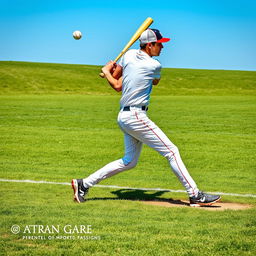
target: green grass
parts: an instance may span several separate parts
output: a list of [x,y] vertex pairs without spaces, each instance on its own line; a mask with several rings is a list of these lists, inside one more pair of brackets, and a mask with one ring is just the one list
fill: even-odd
[[[61,186],[22,184],[15,185],[3,184],[3,191],[2,195],[6,198],[10,198],[9,194],[15,192],[11,206],[6,204],[2,207],[1,212],[3,216],[1,228],[4,243],[2,248],[9,255],[139,255],[239,255],[255,255],[255,210],[251,209],[244,211],[209,212],[205,210],[185,208],[169,208],[145,205],[137,201],[111,200],[105,199],[115,197],[112,190],[95,188],[89,196],[94,199],[82,205],[75,204],[70,200],[71,192],[67,186]],[[67,225],[92,225],[92,236],[100,236],[100,240],[94,240],[90,241],[74,239],[75,240],[47,240],[24,240],[22,234],[15,235],[10,232],[11,224],[19,224],[23,230],[26,225],[59,225],[63,227]],[[60,232],[59,236],[64,236],[65,232]]]
[[[117,95],[109,86],[106,86],[105,80],[99,77],[100,67],[94,66],[58,64],[0,61],[0,71],[1,89],[0,94],[68,94],[111,95]],[[246,95],[255,95],[256,81],[256,72],[252,71],[235,71],[213,70],[174,69],[163,69],[161,83],[154,88],[154,95]]]
[[[223,202],[252,203],[253,208],[241,211],[228,211],[211,212],[203,209],[183,208],[168,208],[157,206],[144,205],[139,200],[170,199],[186,199],[186,194],[178,193],[98,188],[91,189],[88,202],[80,205],[73,203],[71,187],[61,185],[15,183],[1,182],[1,200],[0,255],[162,255],[256,255],[256,220],[256,198],[223,196]],[[24,179],[68,182],[75,177],[84,177],[111,161],[123,156],[123,138],[116,122],[119,98],[118,94],[111,91],[105,80],[98,78],[99,67],[91,66],[6,62],[0,62],[0,83],[1,87],[0,106],[1,169],[0,178],[9,179]],[[255,125],[255,72],[191,70],[165,69],[161,83],[154,90],[149,111],[149,115],[166,133],[179,148],[183,159],[200,188],[206,191],[220,191],[228,193],[255,194]],[[104,181],[100,184],[136,187],[183,189],[170,169],[166,160],[145,145],[138,165],[135,169],[122,173]],[[92,225],[92,236],[100,236],[100,240],[58,239],[35,240],[23,238],[22,234],[12,234],[10,230],[15,223],[23,229],[27,225],[73,225]],[[62,232],[58,235],[66,235]]]

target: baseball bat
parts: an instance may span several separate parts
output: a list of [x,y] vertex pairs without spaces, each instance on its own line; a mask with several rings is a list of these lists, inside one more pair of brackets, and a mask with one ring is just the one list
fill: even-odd
[[[131,38],[129,41],[120,53],[115,59],[114,62],[117,62],[123,55],[135,42],[146,29],[153,23],[153,19],[150,17],[148,17],[141,25]],[[105,77],[104,73],[99,73],[100,77],[104,78]]]

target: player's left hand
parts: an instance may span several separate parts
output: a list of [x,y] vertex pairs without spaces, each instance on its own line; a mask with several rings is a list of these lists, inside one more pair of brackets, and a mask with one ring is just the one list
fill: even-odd
[[118,80],[122,75],[122,67],[118,64],[113,61],[109,61],[102,69],[102,71],[106,76],[106,73],[110,73],[111,74],[113,78]]
[[109,61],[102,69],[102,71],[106,76],[106,72],[107,74],[108,72],[112,74],[113,72],[114,65],[116,65],[113,61]]

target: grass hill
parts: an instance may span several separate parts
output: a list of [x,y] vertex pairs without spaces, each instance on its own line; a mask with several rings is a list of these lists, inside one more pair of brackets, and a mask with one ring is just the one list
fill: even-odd
[[[101,79],[98,75],[100,68],[99,66],[85,65],[56,64],[23,62],[0,61],[0,94],[4,95],[11,94],[73,94],[116,95],[116,92],[107,86],[105,79]],[[256,84],[256,71],[236,71],[214,70],[204,70],[182,69],[164,68],[162,72],[162,79],[160,84],[154,88],[153,95],[250,95],[255,94]]]

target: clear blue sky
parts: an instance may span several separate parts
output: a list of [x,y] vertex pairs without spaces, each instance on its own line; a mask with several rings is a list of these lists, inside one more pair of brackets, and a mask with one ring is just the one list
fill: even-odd
[[[256,70],[256,0],[170,0],[166,1],[158,0],[131,0],[127,1],[95,0],[19,0],[0,0],[0,60],[85,64],[102,65],[111,59],[115,58],[145,18],[151,17],[155,20],[151,27],[159,29],[164,36],[172,38],[171,42],[167,43],[159,59],[163,67],[209,69]],[[77,41],[72,38],[73,30],[80,30],[83,34],[83,38]],[[131,48],[138,48],[139,44],[137,43]]]

